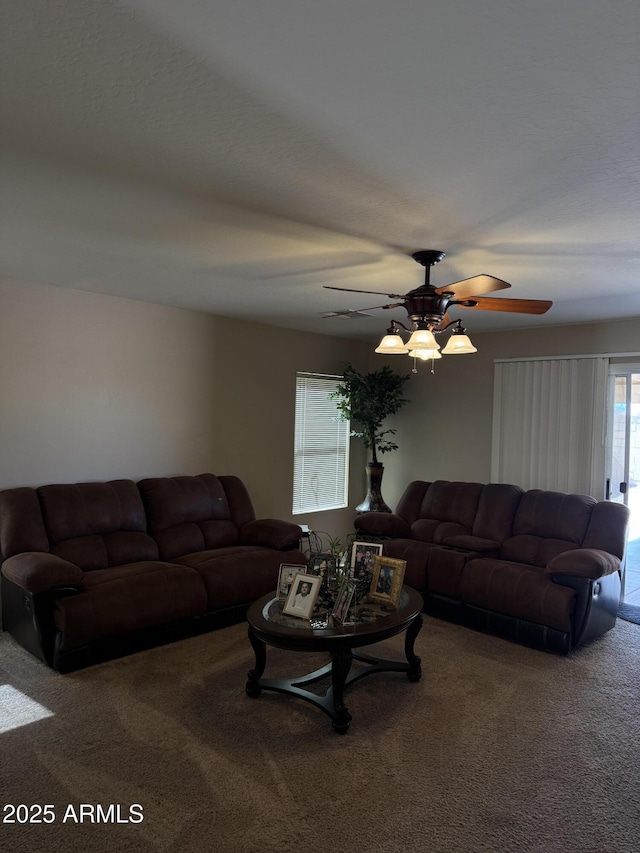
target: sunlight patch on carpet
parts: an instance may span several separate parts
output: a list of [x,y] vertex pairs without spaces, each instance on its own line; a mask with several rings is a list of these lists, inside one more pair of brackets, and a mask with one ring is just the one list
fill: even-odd
[[54,716],[54,713],[9,684],[0,685],[0,733],[4,733],[46,718]]

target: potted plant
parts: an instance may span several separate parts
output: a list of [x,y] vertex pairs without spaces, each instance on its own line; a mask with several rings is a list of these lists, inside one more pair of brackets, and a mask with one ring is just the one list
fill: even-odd
[[374,511],[391,512],[381,496],[381,484],[384,468],[383,464],[378,461],[378,453],[383,454],[397,449],[397,445],[387,437],[396,433],[395,429],[382,429],[383,422],[388,416],[396,413],[408,400],[402,396],[403,387],[410,375],[401,376],[393,372],[388,366],[369,374],[361,374],[349,363],[345,368],[343,381],[338,385],[338,390],[329,396],[337,401],[337,408],[341,419],[354,421],[360,426],[360,430],[353,430],[350,435],[360,438],[366,447],[372,454],[372,461],[367,464],[367,495],[363,502],[356,507],[356,511],[361,513]]

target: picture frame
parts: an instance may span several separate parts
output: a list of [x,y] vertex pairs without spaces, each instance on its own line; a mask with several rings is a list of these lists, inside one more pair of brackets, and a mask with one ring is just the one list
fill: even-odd
[[332,618],[340,623],[344,623],[346,619],[355,592],[356,584],[346,578],[341,585],[333,607],[331,613]]
[[396,609],[398,606],[406,568],[406,561],[380,555],[375,557],[369,599],[383,605]]
[[308,570],[309,574],[321,576],[321,578],[331,573],[335,562],[331,554],[327,553],[320,553],[313,556],[310,566]]
[[288,564],[282,563],[280,565],[277,586],[277,598],[280,600],[286,600],[290,589],[291,584],[296,574],[300,572],[301,568],[300,564]]
[[282,611],[284,614],[300,618],[306,620],[310,619],[315,604],[319,593],[323,577],[298,571],[295,576],[292,582],[284,605]]
[[349,574],[351,578],[357,579],[372,575],[375,556],[382,554],[383,544],[355,540],[352,546]]

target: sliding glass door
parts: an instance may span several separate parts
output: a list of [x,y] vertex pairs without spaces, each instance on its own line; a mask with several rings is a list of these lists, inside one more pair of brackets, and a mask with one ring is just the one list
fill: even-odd
[[627,551],[626,568],[623,587],[625,600],[640,605],[640,365],[611,365],[610,371],[607,462],[606,499],[628,505],[631,515]]

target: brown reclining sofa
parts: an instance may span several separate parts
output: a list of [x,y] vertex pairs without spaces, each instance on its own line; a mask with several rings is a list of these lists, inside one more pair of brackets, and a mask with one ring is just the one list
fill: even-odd
[[298,548],[302,530],[293,523],[272,519],[257,520],[247,489],[238,477],[204,474],[194,477],[154,478],[135,483],[130,480],[10,489],[0,492],[1,591],[3,627],[26,649],[57,670],[67,671],[144,647],[210,629],[243,618],[247,605],[276,587],[280,563],[305,565],[305,556]]
[[524,644],[564,654],[614,627],[620,595],[620,573],[628,523],[628,510],[625,506],[583,495],[537,490],[524,491],[515,485],[438,481],[432,482],[414,481],[407,487],[394,513],[366,513],[355,518],[357,536],[384,540],[383,554],[407,561],[405,582],[424,594],[426,612],[458,621],[480,630],[495,633]]

